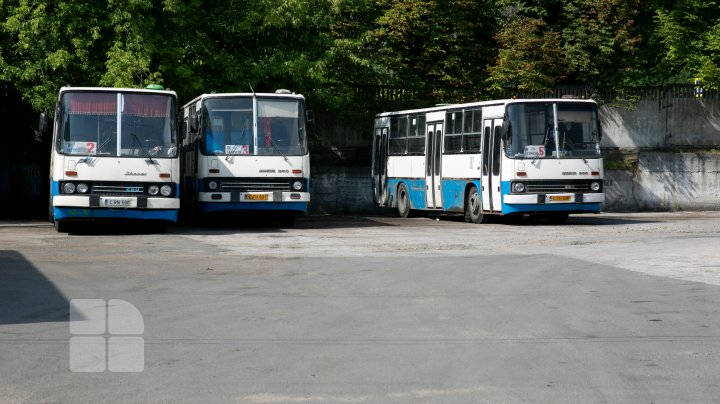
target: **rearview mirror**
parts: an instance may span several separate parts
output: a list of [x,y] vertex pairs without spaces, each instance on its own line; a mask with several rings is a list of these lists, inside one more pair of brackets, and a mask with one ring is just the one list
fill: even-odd
[[190,133],[198,133],[198,119],[196,114],[190,114],[189,119],[189,129]]
[[306,122],[309,123],[313,123],[314,121],[314,114],[312,110],[307,110],[305,114],[306,114]]
[[40,113],[38,130],[41,133],[46,134],[48,130],[48,118],[45,112]]

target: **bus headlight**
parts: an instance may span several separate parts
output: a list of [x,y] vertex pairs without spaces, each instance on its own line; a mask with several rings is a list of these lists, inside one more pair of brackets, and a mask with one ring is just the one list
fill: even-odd
[[521,193],[525,192],[525,184],[521,182],[516,182],[512,184],[512,192],[517,193]]
[[218,183],[215,181],[209,181],[208,184],[208,188],[211,190],[216,190],[218,187]]
[[150,185],[148,188],[148,194],[153,195],[153,196],[158,194],[159,192],[159,187],[156,185]]
[[68,182],[63,185],[63,192],[67,194],[71,194],[75,193],[76,189],[76,186],[72,183]]
[[172,188],[168,185],[163,185],[160,189],[160,191],[161,195],[166,197],[170,196],[172,192]]
[[79,183],[76,187],[77,192],[82,194],[86,194],[87,193],[89,189],[88,185],[83,183]]
[[294,190],[299,191],[301,190],[303,186],[302,182],[298,181],[294,181],[296,182],[293,182],[292,187]]
[[596,181],[592,182],[591,182],[590,186],[590,190],[594,192],[598,192],[600,190],[601,186],[599,182],[594,182]]

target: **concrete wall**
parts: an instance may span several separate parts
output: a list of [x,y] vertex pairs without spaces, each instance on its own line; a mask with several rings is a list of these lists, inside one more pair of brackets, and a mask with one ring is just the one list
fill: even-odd
[[638,149],[695,148],[712,148],[720,146],[720,98],[706,98],[700,99],[684,97],[671,98],[669,94],[655,98],[641,99],[632,108],[603,106],[600,111],[603,131],[602,148]]
[[720,153],[690,152],[639,152],[636,170],[606,170],[606,203],[604,209],[608,211],[678,210],[720,210]]
[[370,167],[354,166],[339,166],[331,167],[312,167],[311,190],[311,204],[310,209],[312,213],[347,214],[378,214],[390,212],[380,208],[374,205],[370,172]]

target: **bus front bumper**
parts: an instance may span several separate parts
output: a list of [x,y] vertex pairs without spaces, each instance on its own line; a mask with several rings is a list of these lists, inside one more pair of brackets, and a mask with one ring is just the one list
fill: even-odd
[[595,213],[600,212],[601,206],[605,199],[604,193],[590,193],[580,194],[565,193],[561,194],[508,194],[503,196],[503,214],[524,213],[558,212],[579,213]]
[[215,202],[226,203],[230,202],[239,203],[249,203],[280,202],[284,203],[301,202],[310,203],[310,192],[297,192],[275,191],[273,192],[199,192],[199,202]]
[[94,196],[68,195],[54,195],[52,203],[54,207],[100,208],[115,210],[142,209],[168,209],[177,210],[181,207],[179,198],[167,197],[112,197]]

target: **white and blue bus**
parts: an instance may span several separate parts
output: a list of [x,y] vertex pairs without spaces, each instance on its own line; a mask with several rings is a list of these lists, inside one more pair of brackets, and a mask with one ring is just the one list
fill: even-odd
[[310,159],[307,143],[305,100],[303,96],[279,89],[276,93],[220,93],[204,94],[194,99],[181,108],[184,121],[183,160],[183,210],[187,209],[191,217],[196,218],[213,214],[221,215],[263,212],[287,225],[292,225],[297,214],[307,214],[310,201]]
[[[180,206],[179,189],[178,124],[175,92],[163,90],[161,86],[150,86],[146,89],[79,87],[64,87],[60,90],[54,117],[50,180],[51,187],[50,218],[57,231],[67,231],[69,223],[75,222],[112,219],[154,220],[162,224],[177,221]],[[47,119],[42,115],[41,126],[47,128]]]
[[514,99],[446,105],[431,108],[381,113],[375,117],[372,168],[374,200],[380,206],[397,208],[400,216],[407,217],[413,210],[463,213],[468,222],[483,223],[493,216],[508,215],[529,215],[546,217],[552,222],[563,223],[571,213],[599,213],[604,199],[603,180],[604,174],[599,145],[601,134],[596,102],[588,99]]

